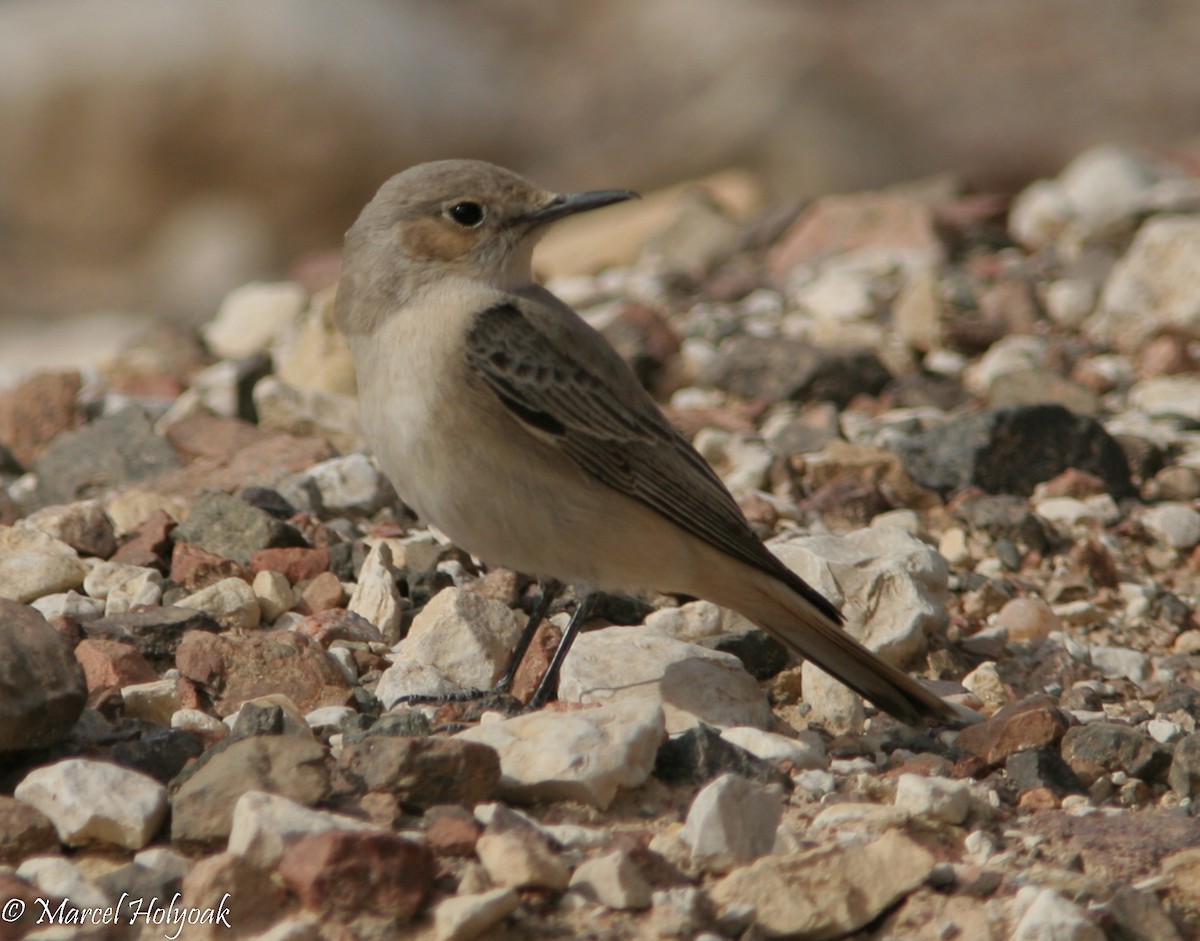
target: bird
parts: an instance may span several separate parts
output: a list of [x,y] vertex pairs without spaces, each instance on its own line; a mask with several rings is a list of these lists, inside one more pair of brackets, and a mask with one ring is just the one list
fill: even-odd
[[571,583],[581,599],[533,701],[546,700],[572,641],[601,591],[651,591],[700,598],[734,610],[880,708],[906,723],[957,723],[963,710],[871,652],[844,630],[839,609],[781,562],[756,535],[721,479],[667,418],[614,348],[576,312],[533,278],[533,246],[552,222],[637,197],[630,189],[606,189],[563,194],[541,188],[512,171],[478,160],[442,160],[414,165],[386,180],[346,233],[333,317],[353,353],[364,438],[407,507],[477,559],[542,579],[543,591],[504,676],[508,682],[558,587]]

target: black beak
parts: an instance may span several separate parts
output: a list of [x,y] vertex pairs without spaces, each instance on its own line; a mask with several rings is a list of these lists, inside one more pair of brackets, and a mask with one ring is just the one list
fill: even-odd
[[637,198],[639,194],[629,190],[614,190],[599,190],[555,196],[548,204],[525,215],[523,221],[537,225],[542,225],[575,214],[604,207],[615,203]]

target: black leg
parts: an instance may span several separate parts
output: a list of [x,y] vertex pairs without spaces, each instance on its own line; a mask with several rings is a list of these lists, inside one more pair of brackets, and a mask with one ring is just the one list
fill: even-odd
[[562,584],[553,579],[540,580],[540,593],[528,620],[511,655],[503,675],[490,692],[497,693],[510,693],[517,672],[523,660],[540,624],[545,618],[554,600],[562,588]]
[[591,615],[600,597],[599,593],[593,592],[587,594],[579,601],[547,670],[528,704],[529,709],[539,708],[556,692],[559,671],[581,627]]

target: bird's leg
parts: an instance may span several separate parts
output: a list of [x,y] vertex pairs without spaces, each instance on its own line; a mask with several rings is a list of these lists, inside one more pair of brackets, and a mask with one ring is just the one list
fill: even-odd
[[545,618],[554,600],[562,589],[562,584],[554,579],[539,579],[540,593],[523,630],[512,653],[502,676],[492,689],[491,693],[510,693],[515,677],[540,624]]
[[499,681],[489,690],[468,688],[441,695],[413,694],[400,697],[397,701],[410,704],[432,703],[469,702],[509,693],[520,665],[541,623],[545,618],[553,602],[563,588],[562,584],[555,579],[541,579],[539,595]]
[[562,638],[543,677],[528,704],[527,709],[535,709],[541,706],[556,692],[558,676],[563,662],[583,624],[589,619],[601,596],[598,592],[590,592],[580,599],[563,634]]

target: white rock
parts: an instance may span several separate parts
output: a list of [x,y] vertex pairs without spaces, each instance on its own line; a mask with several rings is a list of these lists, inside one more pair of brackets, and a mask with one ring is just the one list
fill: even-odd
[[48,619],[65,616],[81,623],[96,619],[104,615],[104,604],[74,591],[68,591],[44,596],[33,601],[30,606],[37,610]]
[[991,661],[986,661],[964,676],[961,683],[986,706],[992,709],[998,709],[1009,703],[1011,697],[1002,680],[995,663]]
[[405,638],[396,648],[395,666],[386,671],[384,677],[402,663],[415,663],[432,667],[445,678],[463,688],[489,689],[499,679],[524,624],[523,619],[504,604],[467,590],[450,587],[439,592],[414,619]]
[[43,596],[80,588],[89,570],[70,546],[37,530],[22,530],[0,525],[0,597],[26,604]]
[[827,845],[799,854],[783,856],[768,855],[727,875],[709,893],[723,914],[735,906],[750,904],[755,908],[754,922],[766,937],[838,938],[856,931],[924,882],[934,867],[934,858],[928,851],[897,830],[890,830],[866,845]]
[[272,623],[294,606],[298,600],[296,594],[286,576],[279,572],[263,569],[256,574],[251,585],[252,590],[259,603],[262,618],[265,623]]
[[856,693],[809,661],[805,661],[801,668],[801,678],[803,701],[810,707],[809,720],[833,734],[859,734],[864,730],[866,714],[862,698]]
[[645,619],[645,626],[662,631],[679,640],[691,642],[721,634],[725,628],[722,609],[708,601],[699,600],[686,603],[678,607],[663,608],[650,612]]
[[348,608],[376,626],[384,637],[396,638],[399,634],[403,610],[390,548],[387,542],[381,541],[372,548],[362,566],[358,576],[358,581],[349,601]]
[[379,508],[386,492],[382,476],[370,458],[361,453],[353,453],[316,464],[305,471],[304,476],[318,491],[321,506],[332,513],[351,513],[372,514]]
[[261,609],[253,588],[240,578],[228,577],[202,589],[175,602],[178,606],[202,611],[210,616],[226,630],[255,628],[261,622]]
[[538,712],[477,726],[455,736],[488,745],[499,753],[501,765],[501,794],[514,800],[576,800],[602,808],[607,807],[620,787],[637,787],[650,777],[657,751],[665,736],[663,712],[656,704],[644,702],[620,702],[589,709]]
[[385,670],[381,676],[374,693],[385,709],[390,709],[403,698],[413,696],[436,698],[447,697],[462,689],[463,685],[453,681],[435,667],[422,663],[405,660],[399,660]]
[[326,706],[311,711],[305,715],[305,722],[315,731],[336,731],[349,718],[357,714],[354,710],[346,706]]
[[1094,922],[1089,919],[1081,908],[1051,889],[1045,889],[1034,886],[1026,886],[1019,890],[1013,905],[1021,913],[1011,936],[1011,941],[1105,941],[1105,932]]
[[535,828],[511,815],[505,818],[503,827],[497,827],[495,819],[476,842],[476,853],[493,883],[497,886],[515,888],[540,888],[559,890],[567,888],[571,874],[568,866]]
[[1058,181],[1073,210],[1073,228],[1079,239],[1087,240],[1126,230],[1132,227],[1135,215],[1143,209],[1151,185],[1157,181],[1159,174],[1144,160],[1119,146],[1105,145],[1090,149],[1075,158],[1059,175]]
[[569,888],[589,900],[611,909],[628,910],[646,909],[651,903],[651,887],[628,853],[621,849],[605,855],[585,861],[578,866],[570,879]]
[[105,599],[105,616],[110,617],[114,615],[134,610],[141,607],[155,607],[160,603],[162,595],[162,576],[157,570],[146,568],[139,574],[110,588]]
[[782,815],[783,798],[778,792],[770,791],[739,775],[727,773],[720,776],[701,789],[693,801],[680,836],[691,849],[693,865],[712,871],[723,872],[749,863],[772,850]]
[[334,830],[368,831],[378,829],[359,820],[342,815],[311,809],[280,796],[259,791],[249,791],[242,794],[235,803],[227,850],[230,854],[242,857],[264,870],[272,870],[288,848],[305,837]]
[[927,637],[945,622],[948,597],[948,566],[935,550],[907,532],[889,527],[860,530],[845,536],[806,536],[769,544],[769,548],[794,571],[841,609],[846,618],[846,630],[883,658],[900,666],[924,651]]
[[653,892],[651,897],[652,909],[647,936],[651,938],[694,938],[711,920],[710,907],[706,894],[702,889],[692,886],[681,886]]
[[174,714],[181,708],[181,703],[177,681],[173,679],[161,679],[156,681],[125,686],[121,688],[121,693],[125,715],[131,718],[140,719],[171,727]]
[[134,855],[133,862],[143,867],[170,878],[182,879],[192,869],[192,863],[184,856],[165,846],[158,846],[142,850]]
[[1063,327],[1075,329],[1082,327],[1095,308],[1098,294],[1097,287],[1090,281],[1079,278],[1066,278],[1050,282],[1042,291],[1044,305],[1051,320]]
[[151,840],[164,820],[167,809],[167,792],[163,786],[148,776],[105,762],[83,759],[69,759],[31,771],[16,787],[14,796],[34,806],[52,821],[62,842],[69,846],[81,846],[93,843],[111,844],[128,849],[139,849]]
[[82,555],[106,558],[117,548],[113,523],[99,500],[85,500],[67,504],[45,507],[29,514],[13,524],[16,528],[38,530],[63,542]]
[[1015,240],[1028,249],[1035,250],[1053,243],[1063,233],[1074,217],[1074,210],[1069,199],[1057,182],[1046,180],[1038,180],[1024,189],[1013,201],[1009,215],[1009,230]]
[[703,428],[695,437],[694,442],[696,449],[717,472],[728,488],[734,493],[742,493],[763,488],[767,481],[767,474],[774,460],[773,452],[757,437],[713,428]]
[[1200,378],[1192,375],[1150,377],[1137,383],[1129,391],[1129,406],[1153,418],[1171,418],[1179,416],[1195,421],[1200,421]]
[[[60,856],[38,856],[23,861],[16,869],[17,876],[33,884],[47,896],[69,899],[71,905],[81,908],[93,907],[102,909],[112,905],[113,901],[105,892],[88,879],[80,869],[69,860]],[[56,929],[50,927],[36,932],[32,936],[39,941],[43,938],[57,938],[74,940],[80,936],[74,930],[55,936],[50,933]]]
[[1004,375],[1023,372],[1041,367],[1047,355],[1047,341],[1040,337],[1017,334],[1002,339],[994,344],[983,356],[964,371],[964,383],[971,392],[985,397],[994,383]]
[[308,300],[307,293],[301,285],[293,282],[253,282],[237,288],[225,297],[213,319],[202,328],[202,333],[209,348],[221,359],[239,359],[268,349],[288,326],[293,323],[303,310]]
[[520,905],[520,898],[515,889],[504,887],[481,893],[455,896],[444,900],[434,910],[434,930],[437,941],[472,941],[515,910]]
[[796,770],[824,769],[829,767],[829,759],[824,746],[824,740],[816,732],[807,730],[798,733],[794,738],[748,726],[727,728],[720,733],[722,739],[744,749],[760,759],[771,761],[790,761]]
[[758,685],[735,656],[674,639],[663,632],[644,626],[619,626],[581,634],[563,665],[559,686],[559,699],[565,702],[640,702],[662,707],[669,734],[679,733],[701,722],[719,728],[741,725],[768,726],[772,720],[770,709]]
[[1153,667],[1148,657],[1140,652],[1127,648],[1104,646],[1091,646],[1090,651],[1091,664],[1107,677],[1125,677],[1139,686],[1144,686],[1153,672]]
[[903,774],[898,778],[894,806],[913,813],[955,825],[964,823],[970,810],[971,798],[968,782],[932,776],[928,777],[916,774]]
[[950,565],[959,566],[967,565],[971,562],[972,558],[968,543],[966,531],[960,527],[949,527],[941,535],[938,545],[938,551],[947,561]]
[[1168,744],[1184,735],[1185,731],[1179,724],[1160,717],[1156,717],[1147,723],[1147,732],[1157,741],[1163,744]]
[[898,528],[915,537],[919,537],[923,528],[918,514],[913,510],[902,508],[888,511],[879,514],[872,518],[868,524],[871,528],[892,527]]
[[207,734],[217,733],[223,737],[228,731],[228,727],[220,719],[198,710],[192,709],[179,709],[171,715],[171,727],[185,729]]
[[1143,517],[1145,527],[1163,543],[1175,549],[1188,550],[1200,543],[1200,513],[1187,504],[1178,502],[1164,502],[1147,509]]

